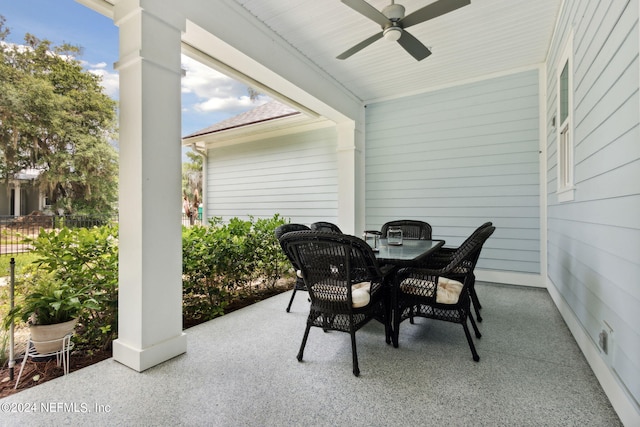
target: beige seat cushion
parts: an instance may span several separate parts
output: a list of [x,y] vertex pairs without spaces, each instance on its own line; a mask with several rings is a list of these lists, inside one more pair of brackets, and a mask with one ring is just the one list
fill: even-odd
[[[436,302],[442,304],[453,304],[457,303],[461,292],[463,288],[463,284],[461,282],[443,277],[439,277],[436,293]],[[418,295],[426,297],[432,297],[434,289],[436,289],[434,282],[425,280],[412,280],[401,283],[400,288],[404,293]]]
[[362,282],[352,285],[352,306],[355,308],[363,307],[370,303],[370,294],[371,282]]
[[443,304],[456,304],[458,301],[463,288],[463,284],[461,282],[442,277],[440,277],[438,281],[438,287],[436,293],[436,302]]
[[[371,282],[363,282],[352,285],[352,306],[355,308],[365,307],[370,301],[370,292]],[[313,289],[319,297],[324,293],[330,295],[330,300],[346,300],[347,296],[345,287],[333,285],[328,285],[319,283],[313,286]]]

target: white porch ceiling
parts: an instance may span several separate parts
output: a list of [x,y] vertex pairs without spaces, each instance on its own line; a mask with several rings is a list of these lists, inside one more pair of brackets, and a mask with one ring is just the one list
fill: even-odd
[[[432,50],[432,56],[418,62],[396,43],[381,39],[346,60],[335,59],[337,55],[380,30],[378,25],[337,0],[233,0],[291,45],[309,60],[329,74],[356,97],[366,103],[383,99],[390,99],[449,85],[455,82],[468,81],[538,65],[545,60],[562,0],[471,0],[471,4],[450,13],[411,27],[408,31]],[[399,0],[408,14],[433,2],[433,0]],[[381,11],[391,0],[368,0],[371,5]]]

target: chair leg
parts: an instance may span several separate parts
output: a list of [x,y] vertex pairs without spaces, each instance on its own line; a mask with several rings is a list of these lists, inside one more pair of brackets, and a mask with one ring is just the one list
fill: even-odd
[[360,372],[358,362],[356,343],[355,332],[352,327],[351,333],[350,331],[352,347],[353,369],[353,374],[357,377],[359,376]]
[[286,312],[290,312],[290,309],[296,293],[297,290],[294,286],[293,292],[287,307],[286,310]]
[[482,322],[482,318],[480,314],[480,309],[482,308],[479,301],[477,294],[475,290],[474,284],[473,281],[471,285],[469,288],[469,292],[472,304],[473,305],[476,316],[478,322]]
[[469,330],[465,320],[465,322],[462,325],[464,329],[465,335],[472,353],[473,359],[473,360],[477,362],[481,359],[480,358],[477,352],[474,344]]
[[391,334],[392,332],[392,338],[393,346],[398,349],[399,332],[400,318],[401,314],[400,310],[393,309],[395,310],[393,310],[392,321],[393,319]]
[[305,331],[299,352],[297,356],[297,361],[302,361],[303,357],[304,349],[305,348],[309,333],[311,326],[311,325],[308,321]]
[[385,340],[387,344],[391,344],[392,340],[393,329],[392,328],[392,314],[390,310],[389,309],[385,309],[385,317],[384,321],[385,331]]
[[468,317],[474,330],[474,331],[476,338],[481,338],[482,335],[481,334],[471,313],[469,311],[468,316]]

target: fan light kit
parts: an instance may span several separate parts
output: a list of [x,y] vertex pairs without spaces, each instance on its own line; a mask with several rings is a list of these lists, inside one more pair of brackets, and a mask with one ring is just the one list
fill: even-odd
[[390,41],[396,41],[410,54],[419,61],[429,56],[432,52],[416,38],[406,31],[406,28],[440,16],[470,4],[470,0],[438,0],[406,16],[404,6],[392,2],[381,11],[376,9],[364,0],[342,0],[343,3],[381,26],[382,31],[373,35],[337,56],[337,59],[346,59],[383,37]]
[[390,41],[397,41],[401,38],[402,34],[402,29],[399,27],[395,26],[391,26],[384,29],[383,34],[384,38]]

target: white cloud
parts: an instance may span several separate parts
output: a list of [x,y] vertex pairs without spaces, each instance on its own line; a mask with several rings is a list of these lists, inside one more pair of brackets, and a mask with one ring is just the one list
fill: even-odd
[[98,64],[89,64],[85,63],[83,64],[89,72],[102,78],[101,84],[105,90],[105,93],[109,96],[114,99],[119,99],[119,78],[118,73],[114,71],[110,71],[106,69],[106,63],[103,62]]
[[201,113],[206,112],[229,112],[235,114],[267,102],[268,98],[263,96],[256,102],[251,101],[248,94],[247,86],[189,57],[182,56],[182,66],[185,70],[185,75],[182,79],[182,93],[194,96],[196,100],[192,105],[183,105],[183,108]]

